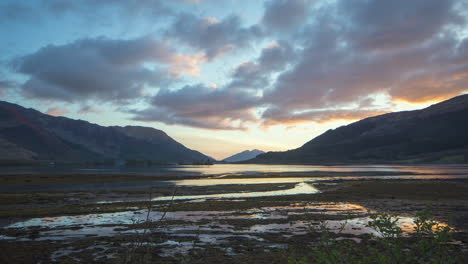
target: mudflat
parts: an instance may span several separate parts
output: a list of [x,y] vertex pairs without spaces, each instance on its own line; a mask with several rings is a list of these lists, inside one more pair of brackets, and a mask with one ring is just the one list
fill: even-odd
[[[118,175],[0,175],[0,181],[11,187],[34,186],[38,188],[0,192],[0,246],[4,249],[0,255],[0,262],[5,263],[99,263],[124,263],[129,259],[145,261],[139,263],[238,263],[246,261],[260,263],[286,263],[289,257],[301,253],[301,245],[311,243],[318,237],[316,227],[325,223],[332,230],[336,231],[337,238],[363,243],[370,240],[372,231],[366,225],[370,215],[376,212],[390,213],[400,219],[399,223],[405,232],[412,232],[412,221],[419,211],[427,209],[433,213],[436,220],[455,229],[455,239],[463,248],[468,241],[468,180],[460,179],[393,179],[357,178],[343,179],[340,173],[309,173],[274,174],[270,183],[191,185],[179,184],[184,180],[202,180],[219,179],[219,176],[188,175],[162,176]],[[69,185],[120,183],[117,187],[109,184],[108,188],[72,189],[49,189],[43,187]],[[317,193],[291,194],[287,191],[293,189],[298,185],[310,185],[317,189]],[[267,174],[221,176],[227,180],[231,178],[252,179],[267,178]],[[273,182],[280,178],[296,178],[304,176],[304,182]],[[279,195],[250,197],[247,195],[273,191]],[[161,197],[174,197],[186,195],[187,199],[156,200]],[[316,182],[306,180],[319,176],[333,177]],[[236,198],[223,198],[227,194],[243,194]],[[360,176],[379,176],[375,172]],[[134,186],[135,182],[152,184]],[[339,229],[344,223],[347,227]],[[203,199],[204,195],[211,198]]]

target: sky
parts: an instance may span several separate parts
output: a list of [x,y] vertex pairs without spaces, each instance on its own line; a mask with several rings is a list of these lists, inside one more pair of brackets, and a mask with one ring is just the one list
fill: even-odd
[[102,125],[141,125],[160,129],[186,146],[218,159],[223,158],[244,150],[257,148],[266,151],[280,151],[297,148],[321,133],[363,118],[389,112],[416,109],[468,92],[468,0],[462,0],[255,0],[31,0],[27,1],[1,0],[0,9],[0,99],[36,109],[48,114],[84,120]]

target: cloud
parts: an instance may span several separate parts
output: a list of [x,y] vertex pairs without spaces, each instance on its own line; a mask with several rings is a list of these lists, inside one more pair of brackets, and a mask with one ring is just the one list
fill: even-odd
[[98,114],[102,112],[102,111],[99,110],[92,106],[86,105],[82,106],[77,112],[79,114],[88,114],[93,113]]
[[202,85],[193,85],[191,86],[185,86],[180,89],[175,91],[163,90],[151,99],[151,106],[143,110],[134,110],[128,111],[134,115],[132,119],[142,121],[156,121],[168,124],[178,124],[201,128],[212,129],[235,130],[246,130],[248,124],[257,121],[253,109],[258,103],[259,98],[243,91],[228,89],[213,88]]
[[[286,37],[261,50],[258,57],[240,64],[234,69],[226,86],[216,89],[196,87],[187,87],[176,92],[163,93],[156,96],[151,108],[139,113],[136,118],[199,127],[221,129],[242,129],[242,126],[228,124],[260,123],[265,126],[311,122],[321,123],[333,120],[354,120],[391,111],[391,103],[368,99],[378,95],[386,95],[392,100],[403,100],[411,102],[420,102],[437,99],[441,100],[465,92],[468,86],[468,41],[459,38],[458,30],[463,29],[466,23],[455,1],[380,1],[372,0],[352,2],[341,0],[321,3],[316,9],[309,8],[313,3],[306,1],[272,1],[267,3],[262,23],[277,31],[287,29],[291,31],[290,37]],[[224,23],[213,19],[198,20],[191,16],[182,19],[181,28],[186,29],[186,42],[206,52],[208,58],[216,56],[229,41],[219,41],[220,45],[209,46],[217,41],[206,42],[201,29],[185,24],[210,26]],[[258,89],[264,95],[248,101]],[[235,111],[223,111],[223,107],[235,106]],[[274,14],[282,11],[286,18],[277,18]],[[265,109],[259,117],[251,113]],[[176,30],[180,36],[183,30]]]
[[87,0],[76,0],[72,1],[52,0],[23,1],[9,0],[4,0],[4,3],[0,4],[0,21],[5,22],[22,22],[35,23],[52,18],[63,18],[68,15],[74,15],[76,18],[85,20],[87,22],[108,22],[115,18],[122,21],[122,18],[129,19],[142,18],[149,19],[153,21],[162,17],[166,17],[175,14],[169,1],[151,0],[141,0],[137,1],[129,0],[105,0],[101,1]]
[[434,70],[431,74],[416,74],[404,80],[397,86],[390,90],[390,93],[395,100],[400,100],[417,103],[431,101],[442,101],[461,94],[462,93],[468,92],[468,64],[463,65],[456,65],[447,69]]
[[178,54],[173,56],[172,56],[168,62],[172,65],[169,67],[168,71],[177,77],[181,75],[188,75],[194,77],[200,76],[200,65],[207,60],[204,54]]
[[46,114],[56,116],[62,116],[70,112],[66,109],[59,107],[51,107],[47,110]]
[[[208,1],[195,5],[183,3],[192,0],[168,1],[151,0],[133,1],[98,1],[86,0],[68,1],[50,0],[32,3],[8,1],[0,5],[0,20],[19,21],[26,18],[30,22],[43,17],[79,16],[81,20],[90,15],[114,23],[116,17],[124,23],[130,18],[154,19],[165,18],[163,23],[155,23],[151,30],[157,30],[161,36],[148,35],[140,38],[120,39],[85,37],[65,44],[46,46],[36,52],[20,57],[11,64],[26,80],[20,90],[25,97],[77,103],[81,106],[80,113],[89,113],[95,103],[108,103],[125,107],[135,120],[152,121],[210,129],[243,130],[254,124],[272,125],[311,122],[322,122],[339,119],[352,120],[389,111],[392,101],[421,102],[446,99],[468,90],[468,70],[467,5],[461,0],[394,0],[390,1],[372,0],[313,0],[270,0],[265,3],[263,12],[255,12],[259,17],[250,17],[252,13],[227,15],[216,13],[218,17],[207,17],[188,10],[194,7],[200,8],[201,13],[213,14],[218,7],[208,6]],[[208,64],[207,70],[219,67],[222,62],[214,60],[225,55],[225,62],[235,62],[230,73],[220,76],[201,70],[202,65]],[[148,103],[147,108],[128,110],[128,102]],[[203,73],[207,73],[201,79],[207,83],[195,85],[194,78]],[[242,17],[259,24],[244,24]],[[374,96],[382,96],[389,100],[373,100]],[[251,57],[253,51],[259,53]]]
[[5,90],[8,89],[9,89],[15,86],[16,84],[15,82],[10,80],[4,79],[0,79],[0,88]]
[[186,74],[195,75],[199,72],[198,68],[204,60],[204,56],[200,55],[180,54],[166,44],[151,37],[147,36],[139,38],[126,40],[109,39],[104,37],[83,39],[64,45],[49,45],[32,54],[26,55],[18,59],[13,63],[17,71],[30,77],[22,87],[23,94],[28,97],[44,99],[52,99],[70,102],[80,102],[84,100],[95,100],[107,102],[116,102],[140,98],[143,94],[144,89],[150,87],[167,86],[182,75]]
[[0,22],[4,23],[11,22],[25,21],[34,22],[38,22],[38,17],[35,16],[35,10],[30,6],[21,2],[17,1],[13,1],[11,2],[5,2],[0,5]]
[[357,109],[331,109],[311,110],[303,112],[297,113],[293,113],[285,111],[275,108],[270,108],[262,114],[263,121],[263,125],[266,126],[294,124],[315,122],[316,123],[324,123],[338,120],[342,120],[353,121],[390,112],[389,110]]
[[300,24],[304,24],[307,20],[308,11],[312,4],[312,0],[270,0],[265,3],[265,10],[262,21],[270,30],[275,31],[284,31],[289,30],[296,26]]
[[338,7],[338,11],[347,23],[347,38],[356,42],[355,44],[365,49],[383,49],[404,47],[408,45],[418,44],[432,37],[446,27],[452,24],[457,24],[463,22],[462,16],[456,12],[455,0],[450,0],[443,1],[435,0],[422,0],[402,1],[404,0],[390,1],[369,0],[365,1],[341,1]]
[[229,16],[220,21],[215,18],[200,18],[192,14],[185,13],[178,15],[171,27],[167,30],[166,35],[171,38],[186,44],[200,51],[203,51],[210,60],[216,57],[241,48],[249,47],[253,41],[262,37],[262,33],[259,27],[256,25],[248,27],[243,27],[240,18],[235,15]]
[[[465,92],[468,86],[468,69],[467,50],[464,45],[466,41],[459,38],[458,29],[463,29],[466,25],[458,18],[462,15],[454,7],[454,1],[374,1],[358,1],[350,7],[350,1],[337,1],[319,9],[314,21],[307,25],[298,41],[303,46],[298,55],[298,62],[278,76],[273,89],[265,91],[263,101],[269,108],[262,117],[268,123],[319,121],[329,118],[334,119],[337,113],[341,116],[345,113],[361,115],[361,111],[347,110],[329,115],[320,114],[320,109],[355,103],[368,95],[385,94],[389,95],[395,100],[403,100],[411,102],[419,102],[434,99],[444,99]],[[381,109],[371,110],[377,113],[387,110],[383,104]]]
[[5,79],[0,79],[0,97],[3,97],[6,91],[10,90],[11,89],[16,87],[17,85],[18,84],[14,81]]
[[202,2],[204,0],[178,0],[180,1],[189,3],[193,3],[197,4]]
[[232,77],[231,82],[228,87],[232,88],[263,89],[268,87],[271,81],[271,74],[277,72],[282,71],[289,63],[295,59],[295,51],[288,43],[284,42],[283,43],[273,42],[270,45],[263,49],[260,55],[257,59],[243,63],[236,67],[231,77]]

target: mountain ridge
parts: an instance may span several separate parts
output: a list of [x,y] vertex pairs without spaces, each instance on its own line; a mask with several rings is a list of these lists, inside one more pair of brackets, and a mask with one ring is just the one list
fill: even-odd
[[329,130],[307,142],[299,148],[283,152],[270,152],[260,155],[245,163],[296,164],[377,163],[422,163],[443,162],[451,163],[468,162],[468,110],[468,95],[464,94],[419,110],[397,112],[371,117],[334,129]]
[[0,148],[0,160],[19,161],[34,161],[45,160],[65,162],[75,162],[113,160],[143,160],[172,163],[189,163],[211,160],[213,159],[197,151],[188,148],[171,138],[163,131],[154,128],[138,126],[127,126],[123,127],[113,126],[101,126],[87,121],[47,115],[31,108],[25,108],[19,105],[0,100]]

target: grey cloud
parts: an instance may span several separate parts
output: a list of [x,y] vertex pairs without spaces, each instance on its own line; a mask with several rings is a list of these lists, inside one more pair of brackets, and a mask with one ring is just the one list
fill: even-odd
[[[312,114],[315,110],[337,105],[355,102],[361,97],[379,93],[388,94],[395,99],[417,102],[435,98],[444,99],[468,90],[468,63],[464,41],[461,43],[453,29],[454,23],[461,23],[459,19],[452,19],[461,16],[452,8],[453,2],[427,1],[427,8],[422,8],[422,1],[342,1],[319,10],[328,13],[317,15],[314,22],[308,25],[301,40],[304,48],[299,55],[299,62],[289,70],[282,73],[277,79],[273,89],[266,91],[263,101],[273,107],[262,116],[270,122],[277,121],[304,119],[317,120]],[[345,11],[354,14],[348,16],[353,19],[348,21],[357,32],[351,36],[349,29],[337,11],[350,2],[359,3]],[[429,28],[423,28],[412,36],[413,25],[403,26],[396,23],[413,13],[416,25]],[[388,43],[379,43],[379,34],[392,36]],[[391,28],[403,27],[401,35],[395,35]],[[369,23],[372,30],[363,25],[361,33],[358,25]],[[374,17],[381,13],[386,17],[381,21]],[[420,17],[424,17],[426,24],[420,24]],[[376,33],[373,38],[369,32]],[[404,22],[411,24],[411,19]]]
[[22,2],[18,1],[13,1],[9,2],[5,2],[0,4],[0,22],[4,23],[9,22],[16,22],[20,21],[37,22],[39,19],[39,17],[35,16],[35,12],[34,8]]
[[[303,109],[326,106],[332,104],[355,101],[362,96],[380,92],[387,93],[400,98],[405,98],[404,91],[415,96],[408,96],[408,100],[417,100],[416,94],[427,96],[434,95],[435,91],[429,92],[429,87],[416,89],[408,88],[409,80],[415,79],[415,76],[436,77],[432,79],[440,89],[437,93],[442,94],[453,95],[464,90],[461,85],[455,86],[445,82],[466,69],[460,65],[465,65],[468,61],[454,64],[454,61],[447,60],[447,51],[456,49],[456,41],[435,40],[427,45],[423,45],[396,52],[381,54],[363,54],[355,55],[352,51],[346,50],[342,51],[335,49],[319,51],[321,55],[317,55],[316,50],[304,50],[303,59],[293,70],[283,73],[277,81],[275,89],[265,94],[265,100],[274,104],[293,109]],[[466,77],[457,80],[466,84]],[[441,60],[438,55],[446,60]],[[451,72],[447,69],[455,69]]]
[[77,112],[79,114],[83,114],[96,113],[100,113],[101,111],[92,106],[88,105],[85,105],[81,107],[80,108]]
[[84,41],[80,44],[81,47],[88,46],[93,48],[108,61],[114,64],[118,64],[122,65],[129,64],[137,64],[143,61],[156,61],[169,62],[174,51],[165,44],[149,36],[127,40],[117,40],[104,38],[88,39]]
[[60,100],[70,102],[75,102],[90,99],[116,102],[140,97],[144,88],[148,86],[168,85],[172,81],[169,74],[157,67],[153,69],[144,66],[145,62],[167,65],[171,63],[171,54],[175,53],[163,44],[149,37],[144,37],[139,39],[129,40],[114,40],[105,38],[85,39],[61,46],[50,45],[43,48],[34,53],[17,59],[14,64],[17,71],[30,77],[22,87],[23,93],[29,97]]
[[[231,117],[239,122],[262,122],[265,126],[288,123],[321,122],[337,119],[353,120],[387,112],[389,107],[364,100],[369,96],[378,93],[390,95],[394,99],[417,102],[433,98],[444,99],[468,90],[468,59],[466,41],[459,40],[453,30],[466,24],[454,7],[456,3],[448,1],[442,3],[429,0],[424,8],[421,1],[356,1],[355,5],[350,6],[350,0],[325,3],[319,8],[309,12],[311,17],[309,25],[294,27],[294,43],[301,49],[294,49],[282,41],[279,46],[264,49],[258,58],[239,65],[231,75],[231,81],[224,89],[212,90],[191,87],[167,94],[162,93],[153,102],[152,107],[138,113],[135,118],[216,129],[234,129],[227,121]],[[188,31],[176,31],[187,34],[186,42],[201,49],[203,42],[195,36],[191,36],[191,32],[203,32],[191,26],[180,26]],[[263,97],[249,102],[250,93],[233,96],[234,92],[263,88]],[[260,118],[248,113],[261,106],[269,106]],[[184,18],[187,24],[200,25],[200,20]],[[235,106],[234,110],[224,111],[222,107]],[[272,72],[280,75],[276,80],[272,80]],[[355,102],[361,102],[359,106],[349,107]],[[210,54],[218,54],[221,50],[215,49]],[[269,86],[274,81],[272,89],[264,89]],[[278,6],[287,1],[277,1]],[[204,51],[213,50],[208,46]],[[414,26],[411,21],[411,16],[414,20]],[[420,19],[425,18],[426,24]],[[417,27],[422,27],[415,33]]]
[[9,0],[5,0],[4,4],[0,4],[0,21],[7,22],[21,21],[24,22],[37,22],[52,16],[60,18],[70,14],[83,18],[88,22],[95,21],[101,22],[108,21],[114,16],[128,18],[142,17],[153,20],[175,14],[170,5],[171,1],[151,0],[141,0],[137,1],[129,0],[102,0],[98,1],[92,0],[75,0],[71,1],[53,0],[23,1]]
[[263,49],[258,60],[258,64],[261,65],[264,70],[269,71],[276,71],[281,70],[291,61],[296,60],[295,51],[293,48],[288,42],[273,42],[270,46]]
[[[225,87],[213,89],[203,85],[185,86],[178,90],[162,90],[150,99],[150,104],[146,109],[129,111],[135,120],[152,121],[211,129],[245,129],[248,124],[263,121],[265,125],[314,121],[319,122],[334,119],[356,119],[388,110],[362,98],[378,93],[387,95],[394,99],[418,102],[436,98],[443,99],[467,91],[468,83],[468,40],[460,39],[460,30],[467,28],[466,9],[460,8],[462,1],[419,0],[405,1],[355,0],[320,1],[292,0],[273,0],[265,4],[265,13],[259,25],[247,26],[235,15],[218,20],[183,13],[166,21],[170,25],[164,33],[170,42],[161,42],[148,37],[129,40],[117,40],[102,38],[80,40],[66,45],[45,47],[35,53],[20,58],[16,63],[17,70],[29,78],[22,88],[25,95],[36,98],[45,98],[71,102],[91,100],[109,102],[144,98],[143,91],[148,87],[169,85],[183,72],[196,75],[199,63],[232,51],[243,50],[263,42],[266,38],[280,37],[279,45],[266,48],[258,56],[236,67]],[[160,16],[174,15],[169,9],[166,13],[164,1],[98,1],[96,5],[84,5],[92,0],[66,1],[53,0],[44,8],[57,15],[80,13],[90,7],[103,11],[110,10],[122,15],[158,17],[157,12],[162,12]],[[170,47],[189,46],[201,54],[194,56],[181,56]],[[16,15],[31,12],[24,6],[10,7],[10,20]],[[270,106],[260,118],[253,112],[264,106]],[[263,98],[256,97],[258,89],[263,89]],[[362,101],[360,106],[353,108],[347,106]],[[156,67],[147,67],[148,62]]]
[[338,13],[344,18],[348,18],[347,25],[350,25],[347,29],[348,38],[364,49],[383,49],[404,47],[408,45],[420,43],[430,38],[447,26],[454,24],[462,23],[464,19],[457,12],[455,6],[456,0],[414,0],[410,1],[402,0],[383,1],[377,0],[345,1],[342,0],[339,5],[339,9]]
[[232,80],[228,87],[235,88],[258,89],[264,89],[269,85],[271,77],[271,73],[282,71],[288,64],[296,59],[295,50],[288,43],[284,42],[276,43],[276,42],[263,49],[259,57],[252,61],[246,62],[236,67],[236,68],[232,75]]
[[76,0],[72,1],[52,0],[45,0],[44,6],[45,6],[52,12],[57,14],[70,13],[77,13],[86,14],[86,12],[100,11],[102,10],[109,9],[115,12],[116,10],[119,15],[133,18],[138,17],[144,17],[153,19],[158,19],[158,17],[172,15],[175,13],[170,6],[171,1],[153,0],[140,0],[136,1],[132,0],[106,0],[102,1],[88,0]]
[[265,3],[265,12],[263,18],[263,22],[270,30],[277,31],[284,31],[289,30],[299,24],[305,24],[307,20],[308,11],[312,4],[312,0],[271,0]]
[[16,82],[11,80],[4,79],[0,79],[0,89],[4,89],[4,90],[12,88],[16,86]]
[[13,82],[9,80],[4,80],[0,79],[0,97],[4,95],[5,92],[15,86],[14,82]]
[[137,110],[129,111],[134,115],[133,119],[141,121],[156,121],[168,124],[179,124],[196,127],[210,129],[239,130],[246,129],[247,123],[257,121],[252,109],[258,104],[259,99],[248,93],[237,90],[211,88],[201,85],[196,85],[192,86],[185,86],[178,90],[174,91],[164,90],[159,93],[153,98],[149,107],[143,110]]
[[196,49],[203,51],[210,60],[217,56],[236,49],[249,47],[253,41],[263,36],[263,33],[257,25],[247,27],[243,27],[239,16],[232,15],[224,19],[219,21],[213,18],[200,18],[191,14],[184,13],[178,16],[173,24],[167,32],[167,36],[183,42]]
[[16,81],[9,79],[5,79],[0,77],[0,96],[4,96],[7,91],[10,91],[17,88],[18,87],[18,83]]

